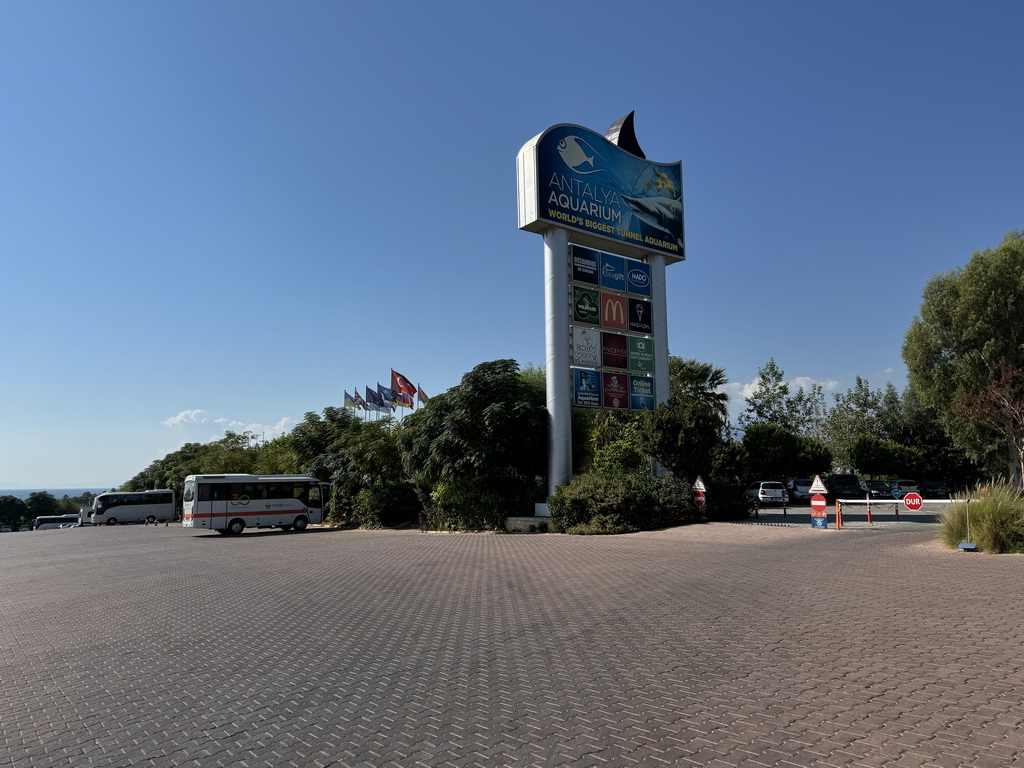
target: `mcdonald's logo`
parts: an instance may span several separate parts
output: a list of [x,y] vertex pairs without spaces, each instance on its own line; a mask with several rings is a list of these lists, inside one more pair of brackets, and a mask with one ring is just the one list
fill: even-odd
[[602,320],[602,325],[606,327],[622,329],[626,329],[627,325],[627,306],[625,297],[613,295],[605,295],[603,303]]

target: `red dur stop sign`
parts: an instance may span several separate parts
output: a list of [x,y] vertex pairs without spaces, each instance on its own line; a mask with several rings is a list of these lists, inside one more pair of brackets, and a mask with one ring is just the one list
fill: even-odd
[[911,511],[917,511],[921,509],[923,504],[923,498],[917,493],[912,492],[905,495],[903,501],[907,509]]
[[814,514],[824,512],[826,505],[826,498],[818,493],[811,498],[811,506]]

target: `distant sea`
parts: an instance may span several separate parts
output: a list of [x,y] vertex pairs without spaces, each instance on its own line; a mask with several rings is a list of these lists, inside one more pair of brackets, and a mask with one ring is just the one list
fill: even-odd
[[97,494],[108,491],[117,486],[108,486],[101,488],[78,488],[56,489],[0,489],[0,496],[9,495],[25,500],[34,492],[43,491],[48,492],[56,498],[61,499],[66,495],[73,498],[81,495],[87,491]]

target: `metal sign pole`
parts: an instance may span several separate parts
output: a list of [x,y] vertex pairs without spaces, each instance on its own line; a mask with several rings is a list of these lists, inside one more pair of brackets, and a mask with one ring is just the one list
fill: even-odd
[[572,394],[569,323],[567,301],[569,288],[568,273],[568,231],[559,227],[553,227],[544,231],[546,335],[546,388],[550,430],[549,435],[548,492],[552,496],[558,486],[570,482],[572,471],[571,426],[571,412]]

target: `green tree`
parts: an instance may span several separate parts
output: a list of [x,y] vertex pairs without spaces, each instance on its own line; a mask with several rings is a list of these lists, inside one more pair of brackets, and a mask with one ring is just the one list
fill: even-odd
[[716,417],[723,427],[728,423],[729,395],[722,390],[728,382],[724,369],[694,359],[672,356],[669,360],[669,370],[670,398],[689,399],[698,403]]
[[825,472],[831,467],[831,453],[824,444],[817,440],[793,433],[776,424],[751,424],[745,431],[742,442],[747,456],[748,471],[752,479],[774,479],[782,481],[789,477],[808,476]]
[[1024,370],[1001,359],[996,365],[992,378],[981,390],[959,393],[953,412],[973,422],[987,427],[1004,439],[1011,448],[1017,460],[1017,475],[1024,479]]
[[290,433],[290,446],[302,471],[307,472],[321,480],[329,481],[336,470],[340,468],[341,455],[337,447],[342,438],[350,431],[360,428],[363,423],[346,409],[330,406],[324,408],[322,416],[314,412],[306,413],[303,421],[296,425]]
[[0,496],[0,525],[8,525],[15,529],[29,520],[29,512],[25,501],[17,497],[10,495]]
[[416,479],[432,528],[503,528],[505,516],[529,512],[531,503],[543,497],[547,459],[547,413],[540,389],[519,375],[519,365],[513,360],[500,360],[479,364],[463,376],[459,385],[431,399],[426,406],[405,418],[398,436],[408,474]]
[[999,363],[1024,369],[1024,231],[1010,232],[997,248],[975,252],[966,266],[932,277],[925,286],[919,315],[913,320],[904,340],[902,354],[908,369],[910,385],[920,402],[936,411],[944,427],[960,448],[976,461],[994,468],[1001,465],[1019,478],[1020,456],[1007,443],[1006,439],[977,417],[978,413],[962,409],[960,395],[981,392],[994,380]]
[[729,517],[733,498],[738,499],[744,472],[745,454],[739,444],[731,440],[728,419],[728,395],[723,390],[727,380],[724,369],[693,359],[671,357],[669,363],[670,397],[653,411],[643,413],[639,423],[641,427],[638,447],[676,475],[680,481],[692,482],[700,475],[709,486],[708,505],[716,510],[711,514]]
[[401,428],[390,418],[378,421],[365,423],[346,431],[335,444],[339,457],[339,467],[331,478],[334,484],[346,488],[352,499],[352,520],[363,527],[395,526],[416,519],[421,508],[413,485],[404,474],[398,436]]
[[290,434],[285,434],[259,446],[253,472],[259,474],[296,474],[302,472],[298,457],[293,447]]
[[709,407],[707,403],[697,398],[681,396],[670,396],[669,401],[659,404],[654,410],[643,413],[643,451],[680,477],[694,479],[699,475],[709,475],[712,467],[714,453],[725,439],[721,418],[715,409]]
[[758,372],[757,388],[746,400],[746,407],[739,417],[739,423],[743,430],[754,424],[775,424],[790,432],[793,427],[787,407],[789,389],[784,380],[784,373],[772,357]]
[[766,479],[784,480],[793,470],[794,457],[798,451],[798,436],[776,423],[751,423],[745,430],[742,440],[748,459],[748,467],[752,479]]
[[901,444],[891,440],[884,440],[872,435],[862,435],[854,443],[850,452],[851,465],[859,473],[873,476],[903,476],[918,477],[926,465],[923,455],[915,448]]
[[883,394],[879,413],[879,437],[913,449],[919,454],[920,462],[919,479],[937,479],[956,487],[964,488],[974,486],[980,479],[979,467],[958,447],[944,429],[935,410],[920,403],[909,385],[899,394],[892,384],[888,384]]
[[822,426],[826,413],[825,400],[821,385],[813,384],[809,388],[799,387],[796,393],[791,393],[783,371],[772,358],[758,371],[757,388],[747,400],[746,409],[739,415],[739,425],[744,429],[755,424],[775,424],[794,434],[803,434],[820,440],[824,435]]
[[27,509],[28,517],[33,518],[44,516],[62,514],[59,509],[58,501],[50,492],[38,491],[30,494],[28,498],[25,502]]
[[837,393],[833,395],[835,403],[828,413],[824,427],[827,444],[832,453],[834,465],[841,469],[852,469],[854,465],[851,454],[854,445],[861,436],[876,434],[879,428],[879,409],[881,405],[882,395],[880,390],[871,390],[868,381],[857,375],[854,387],[843,393]]

